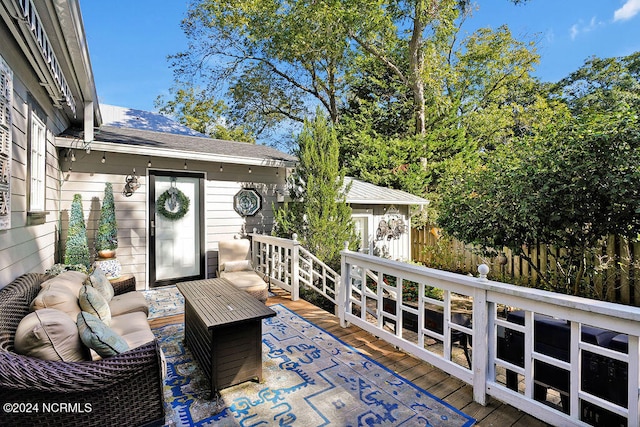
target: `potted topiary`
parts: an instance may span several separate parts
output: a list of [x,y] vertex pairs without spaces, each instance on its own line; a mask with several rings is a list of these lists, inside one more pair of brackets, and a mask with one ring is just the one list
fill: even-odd
[[100,258],[111,258],[115,256],[115,251],[118,246],[117,229],[112,183],[105,183],[104,197],[101,209],[100,217],[95,242],[95,248]]
[[90,257],[85,224],[82,206],[81,194],[75,194],[72,203],[69,221],[69,225],[65,248],[64,263],[70,265],[82,264],[88,267],[90,264]]

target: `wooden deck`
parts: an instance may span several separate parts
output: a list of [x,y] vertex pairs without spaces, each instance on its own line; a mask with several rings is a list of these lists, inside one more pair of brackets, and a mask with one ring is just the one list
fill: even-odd
[[[490,398],[487,405],[483,406],[474,402],[472,388],[463,382],[432,366],[400,350],[355,326],[341,328],[337,317],[303,300],[291,301],[288,293],[275,288],[275,296],[267,299],[267,305],[281,304],[318,326],[331,333],[343,341],[432,394],[476,419],[478,426],[489,426],[506,427],[513,426],[526,427],[546,426],[548,425],[515,408]],[[183,316],[173,316],[150,321],[153,327],[174,323],[180,320]]]

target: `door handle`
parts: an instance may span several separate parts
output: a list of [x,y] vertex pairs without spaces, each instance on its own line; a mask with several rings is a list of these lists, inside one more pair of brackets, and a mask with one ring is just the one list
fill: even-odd
[[152,238],[155,234],[155,222],[156,221],[152,220],[150,222],[150,236],[152,236]]

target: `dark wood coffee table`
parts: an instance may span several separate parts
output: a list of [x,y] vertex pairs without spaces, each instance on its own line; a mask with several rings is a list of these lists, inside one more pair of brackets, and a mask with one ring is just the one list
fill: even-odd
[[185,299],[185,344],[196,358],[210,380],[211,398],[218,398],[220,389],[254,379],[262,382],[262,319],[275,316],[276,313],[254,297],[236,287],[226,279],[217,278],[178,283],[177,287]]

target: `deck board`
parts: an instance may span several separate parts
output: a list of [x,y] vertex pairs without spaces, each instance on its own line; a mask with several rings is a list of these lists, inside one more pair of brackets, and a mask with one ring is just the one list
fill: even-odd
[[[478,420],[477,426],[521,427],[543,427],[548,425],[513,407],[488,397],[487,405],[483,406],[473,401],[473,394],[471,386],[427,363],[396,348],[375,336],[352,325],[347,328],[341,328],[337,317],[303,300],[291,301],[288,293],[279,289],[274,289],[275,296],[270,296],[267,301],[267,305],[281,304],[355,348],[418,386]],[[150,320],[152,327],[162,326],[183,320],[183,315]]]

